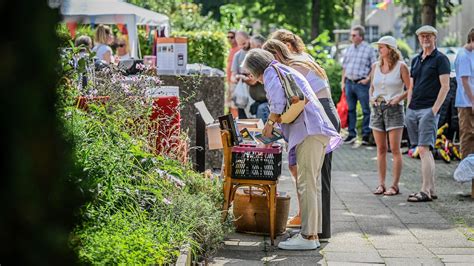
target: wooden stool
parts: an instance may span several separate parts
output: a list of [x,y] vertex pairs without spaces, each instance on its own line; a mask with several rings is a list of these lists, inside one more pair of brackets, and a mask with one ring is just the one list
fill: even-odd
[[274,245],[275,234],[276,206],[277,192],[276,188],[279,180],[274,181],[270,180],[235,179],[231,178],[232,156],[232,147],[230,141],[230,133],[226,130],[221,130],[221,137],[223,146],[224,160],[224,166],[223,170],[224,184],[223,188],[224,192],[223,221],[227,218],[229,208],[234,198],[237,189],[242,186],[257,187],[261,189],[265,192],[269,209],[270,223],[270,231],[271,245]]

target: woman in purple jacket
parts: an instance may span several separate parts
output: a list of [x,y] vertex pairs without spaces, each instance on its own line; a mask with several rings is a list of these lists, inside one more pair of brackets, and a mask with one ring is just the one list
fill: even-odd
[[285,241],[279,243],[279,248],[293,250],[311,250],[319,247],[318,234],[322,231],[321,198],[321,178],[320,174],[325,154],[335,149],[341,144],[342,140],[340,136],[325,113],[323,108],[310,85],[303,75],[294,69],[276,61],[270,52],[260,49],[251,49],[244,59],[243,66],[248,72],[260,82],[263,83],[270,106],[270,115],[263,130],[264,135],[271,136],[273,128],[280,120],[280,116],[284,112],[287,102],[287,98],[283,87],[276,70],[282,75],[291,75],[305,96],[308,101],[302,112],[295,121],[289,124],[281,124],[283,134],[289,145],[288,149],[296,148],[298,170],[298,178],[297,191],[300,198],[302,225],[300,233]]

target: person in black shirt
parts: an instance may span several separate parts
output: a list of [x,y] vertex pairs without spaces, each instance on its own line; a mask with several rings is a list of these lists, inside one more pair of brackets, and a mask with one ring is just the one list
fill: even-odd
[[419,202],[430,201],[437,198],[434,190],[435,168],[434,158],[431,149],[434,145],[439,117],[438,111],[443,103],[449,90],[449,84],[450,64],[448,58],[436,49],[436,44],[437,30],[431,26],[426,25],[421,27],[416,31],[422,52],[413,59],[410,72],[411,78],[411,87],[408,91],[408,106],[406,114],[406,124],[410,141],[412,145],[418,146],[420,154],[421,160],[422,186],[420,192],[409,195],[408,201],[413,202]]

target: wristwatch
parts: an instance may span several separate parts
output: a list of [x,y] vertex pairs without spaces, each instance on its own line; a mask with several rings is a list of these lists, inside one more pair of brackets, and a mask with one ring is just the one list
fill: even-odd
[[268,119],[267,122],[269,124],[273,126],[275,122],[272,120]]

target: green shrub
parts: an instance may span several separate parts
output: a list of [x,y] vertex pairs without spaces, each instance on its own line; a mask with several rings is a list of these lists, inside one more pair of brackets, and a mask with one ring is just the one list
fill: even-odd
[[180,37],[184,37],[188,38],[188,63],[202,63],[208,66],[220,69],[224,69],[227,50],[226,36],[223,32],[201,31],[191,31],[183,32],[177,31],[172,33],[172,36]]
[[451,33],[449,35],[445,37],[442,41],[441,46],[446,47],[456,47],[460,46],[460,44],[459,40],[456,36],[455,34]]
[[330,41],[329,31],[326,30],[322,33],[314,40],[307,46],[308,53],[311,54],[326,72],[329,80],[331,91],[332,97],[335,103],[338,103],[341,93],[341,89],[340,82],[341,84],[342,66],[338,62],[331,57],[328,50],[334,45]]
[[[60,47],[68,47],[70,46],[69,42],[71,41],[74,42],[68,29],[66,25],[67,24],[62,23],[58,24],[56,32],[58,37],[60,41]],[[90,25],[78,25],[78,26],[75,33],[76,34],[76,38],[83,35],[89,36],[93,41],[94,39],[95,30],[90,27]]]
[[[95,83],[93,88],[77,89],[76,84],[78,78],[77,73],[68,67],[71,57],[64,56],[62,61],[63,77],[60,84],[61,102],[57,107],[65,127],[65,135],[73,144],[74,163],[83,171],[71,178],[83,192],[91,198],[81,209],[79,214],[82,220],[71,235],[71,242],[83,264],[173,264],[181,246],[190,245],[194,253],[200,256],[206,256],[216,248],[229,228],[228,224],[221,224],[222,182],[217,179],[210,179],[190,169],[191,164],[184,164],[175,160],[154,154],[156,136],[154,130],[157,125],[145,118],[150,116],[151,104],[142,97],[137,97],[147,86],[146,82],[156,82],[156,77],[137,75],[125,85],[121,84],[115,68],[107,68],[102,71],[95,71]],[[87,111],[75,107],[71,104],[81,92],[101,94],[106,92],[110,97],[106,102],[95,104],[89,101]]]
[[402,40],[403,39],[398,39],[397,42],[398,49],[399,49],[402,55],[403,59],[410,59],[413,53],[413,51],[406,41]]

